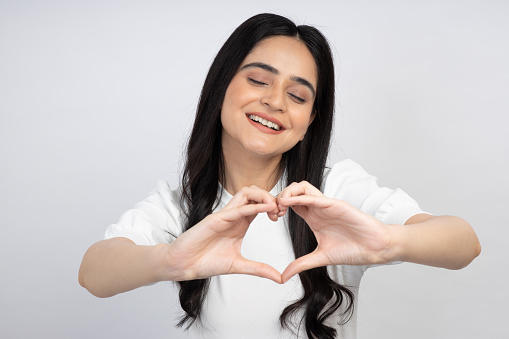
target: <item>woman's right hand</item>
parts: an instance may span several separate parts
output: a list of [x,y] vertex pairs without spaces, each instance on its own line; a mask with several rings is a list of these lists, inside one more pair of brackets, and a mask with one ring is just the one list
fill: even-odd
[[251,186],[240,190],[223,209],[206,217],[200,222],[182,234],[173,242],[165,246],[165,262],[167,280],[176,280],[174,281],[201,279],[224,274],[247,274],[270,279],[278,283],[282,283],[280,272],[267,264],[248,260],[241,255],[241,244],[250,224],[258,213],[267,213],[271,220],[277,220],[278,209],[275,198],[267,192],[255,186]]

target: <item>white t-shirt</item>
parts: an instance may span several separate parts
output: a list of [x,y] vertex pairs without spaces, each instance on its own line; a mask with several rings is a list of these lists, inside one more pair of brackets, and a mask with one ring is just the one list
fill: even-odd
[[[281,285],[265,279],[247,275],[225,275],[212,277],[209,290],[202,311],[203,326],[194,326],[189,330],[194,338],[295,338],[299,324],[295,325],[294,331],[282,330],[279,324],[279,317],[284,308],[299,298],[303,291],[298,275]],[[400,189],[379,188],[376,178],[368,174],[356,163],[348,159],[335,164],[330,170],[326,170],[324,184],[321,190],[325,196],[342,200],[388,224],[402,224],[412,216],[423,212],[415,201]],[[171,242],[173,238],[168,232],[177,235],[182,233],[182,216],[179,203],[179,194],[177,190],[171,190],[166,182],[160,181],[150,196],[122,215],[118,223],[109,226],[106,231],[105,238],[127,237],[139,245],[152,245]],[[295,259],[289,235],[282,217],[276,222],[271,221],[266,214],[260,214],[252,222],[243,241],[241,252],[243,256],[251,260],[267,263],[281,272]],[[359,283],[367,266],[328,266],[329,274],[337,282],[350,288],[357,300]],[[329,320],[327,325],[337,327],[338,337],[352,339],[356,337],[356,311],[347,324],[342,326],[337,325],[339,318]],[[222,209],[233,197],[223,189],[221,200],[216,210]],[[270,193],[275,196],[283,189],[282,184],[278,183]],[[303,324],[297,338],[307,338]]]

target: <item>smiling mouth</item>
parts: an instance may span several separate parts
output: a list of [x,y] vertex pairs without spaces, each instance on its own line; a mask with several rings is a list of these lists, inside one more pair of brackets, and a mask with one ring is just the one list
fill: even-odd
[[278,131],[282,128],[280,126],[275,123],[272,122],[255,115],[252,114],[248,116],[251,120],[258,123],[262,125],[270,128],[276,131]]

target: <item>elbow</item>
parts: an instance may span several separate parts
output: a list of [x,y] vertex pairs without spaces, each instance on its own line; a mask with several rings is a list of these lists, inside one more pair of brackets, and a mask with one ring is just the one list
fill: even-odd
[[88,291],[95,296],[99,297],[98,296],[96,293],[94,293],[92,289],[90,289],[87,283],[86,275],[83,268],[83,263],[79,270],[78,277],[78,281],[79,285],[86,289]]
[[481,245],[477,236],[473,230],[472,228],[473,235],[473,239],[472,240],[473,244],[471,245],[471,249],[470,256],[468,262],[465,266],[465,267],[470,264],[473,260],[481,254]]
[[481,245],[479,241],[477,239],[475,246],[473,253],[473,254],[472,258],[470,262],[472,261],[481,254]]
[[86,285],[86,281],[84,264],[83,260],[80,266],[78,274],[78,281],[80,286],[87,289]]
[[465,256],[464,260],[460,262],[456,263],[458,264],[449,268],[455,270],[463,269],[464,268],[468,266],[474,259],[480,255],[481,251],[481,247],[480,243],[476,237],[476,239],[475,244],[471,246],[471,249],[469,254]]
[[470,224],[469,224],[465,221],[470,232],[470,239],[472,251],[472,257],[470,262],[478,256],[480,255],[481,251],[481,245],[476,233]]
[[113,296],[113,294],[106,294],[103,292],[99,290],[100,291],[96,291],[93,287],[89,286],[90,285],[86,283],[86,279],[84,278],[82,273],[80,271],[80,273],[78,276],[78,281],[80,285],[84,288],[90,293],[96,297],[101,298],[107,298]]
[[89,292],[93,295],[99,298],[105,298],[113,296],[113,294],[105,294],[104,291],[98,290],[97,291],[94,287],[93,280],[91,285],[90,280],[87,275],[86,267],[87,266],[82,263],[79,269],[78,276],[78,281],[79,285],[86,289]]
[[86,288],[85,283],[83,276],[83,274],[81,273],[81,269],[78,275],[78,281],[81,287],[82,286],[84,288]]
[[460,269],[464,268],[470,264],[473,260],[481,254],[481,245],[477,236],[470,224],[463,220],[463,221],[467,230],[468,237],[467,235],[465,242],[465,247],[469,249],[464,257],[463,263],[454,269]]
[[97,297],[102,299],[111,297],[115,294],[107,294],[95,293],[93,290],[87,289],[90,293],[96,297]]
[[480,255],[481,253],[481,245],[479,241],[477,241],[477,243],[475,247],[475,251],[473,259]]

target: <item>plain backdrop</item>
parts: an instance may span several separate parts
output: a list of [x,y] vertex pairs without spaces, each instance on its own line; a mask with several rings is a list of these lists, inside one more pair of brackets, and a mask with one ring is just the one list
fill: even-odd
[[368,270],[361,285],[358,330],[360,338],[507,338],[508,292],[507,285],[509,177],[509,102],[509,5],[507,1],[216,1],[212,2],[134,1],[10,1],[0,1],[0,338],[185,338],[185,334],[173,328],[179,310],[171,283],[161,283],[106,299],[95,298],[78,284],[77,273],[83,254],[90,245],[102,238],[106,227],[149,193],[159,179],[166,179],[176,188],[185,144],[204,77],[216,52],[235,27],[254,14],[266,11],[284,15],[301,24],[312,24],[322,30],[333,46],[338,81],[334,144],[329,163],[350,157],[379,178],[380,185],[404,189],[430,213],[459,215],[474,225],[483,247],[482,254],[468,267],[457,272],[405,263]]

